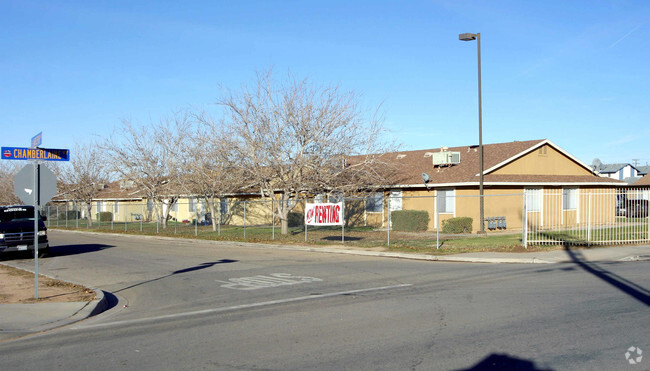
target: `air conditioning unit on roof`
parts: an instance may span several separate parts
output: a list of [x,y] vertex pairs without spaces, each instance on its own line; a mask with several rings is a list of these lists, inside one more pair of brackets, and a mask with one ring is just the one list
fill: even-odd
[[460,152],[442,151],[433,153],[432,157],[433,165],[436,166],[440,166],[451,165],[460,163]]

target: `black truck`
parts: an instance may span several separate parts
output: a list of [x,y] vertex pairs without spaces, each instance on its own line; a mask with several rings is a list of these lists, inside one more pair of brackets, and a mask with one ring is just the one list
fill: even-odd
[[[20,251],[34,251],[34,206],[15,205],[13,206],[0,206],[0,253]],[[38,248],[39,256],[45,255],[49,248],[49,244],[47,236],[47,229],[44,223],[44,219],[39,214],[38,227]]]

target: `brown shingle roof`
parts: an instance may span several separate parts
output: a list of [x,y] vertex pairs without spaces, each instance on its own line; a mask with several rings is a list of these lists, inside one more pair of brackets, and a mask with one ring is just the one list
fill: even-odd
[[647,174],[639,180],[632,184],[633,186],[637,186],[646,187],[650,186],[650,174]]
[[[431,155],[424,157],[428,153],[442,152],[442,148],[397,152],[384,154],[381,159],[397,169],[397,175],[395,179],[395,185],[423,185],[422,173],[427,173],[430,179],[429,184],[434,185],[469,183],[477,184],[479,180],[479,146],[465,146],[461,147],[451,147],[445,150],[452,152],[460,152],[461,163],[449,166],[433,166]],[[484,183],[498,183],[502,182],[515,183],[602,183],[620,184],[617,180],[587,175],[578,176],[562,175],[501,175],[486,173],[484,175]],[[484,170],[487,170],[545,143],[557,147],[547,140],[530,140],[528,141],[517,141],[504,143],[484,144]],[[588,171],[592,170],[580,163]]]

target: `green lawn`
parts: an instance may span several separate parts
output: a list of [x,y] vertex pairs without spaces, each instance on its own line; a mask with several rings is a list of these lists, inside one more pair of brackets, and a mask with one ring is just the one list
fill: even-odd
[[[239,241],[278,244],[312,245],[319,246],[332,245],[341,246],[341,227],[309,227],[306,242],[304,227],[290,227],[288,235],[281,235],[279,226],[275,226],[275,234],[271,226],[221,226],[220,232],[213,231],[211,226],[198,226],[171,221],[165,230],[155,223],[141,222],[122,223],[112,222],[93,223],[93,227],[88,227],[85,220],[78,220],[78,229],[88,231],[153,235],[185,238],[196,238],[208,240]],[[436,248],[436,233],[422,233],[390,232],[390,245],[388,245],[388,233],[384,230],[374,230],[369,227],[345,227],[345,245],[376,250],[420,253],[440,255],[467,252],[495,251],[510,252],[536,251],[556,249],[560,246],[529,246],[527,250],[522,247],[521,234],[489,234],[485,236],[471,235],[440,235],[438,248]],[[56,220],[49,220],[49,229],[77,229],[77,220],[68,221],[68,228],[61,221],[57,227]]]

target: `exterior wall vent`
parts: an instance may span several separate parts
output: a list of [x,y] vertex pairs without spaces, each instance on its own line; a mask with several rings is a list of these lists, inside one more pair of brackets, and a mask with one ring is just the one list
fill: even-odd
[[433,153],[432,157],[433,165],[436,166],[442,166],[458,164],[460,163],[460,152],[443,151],[439,152]]

